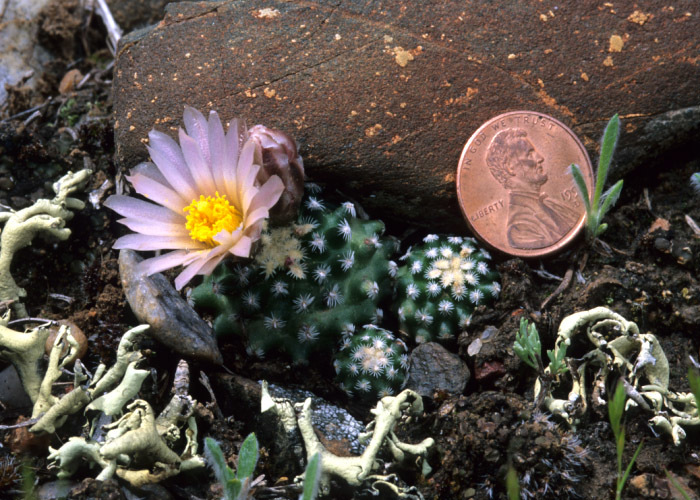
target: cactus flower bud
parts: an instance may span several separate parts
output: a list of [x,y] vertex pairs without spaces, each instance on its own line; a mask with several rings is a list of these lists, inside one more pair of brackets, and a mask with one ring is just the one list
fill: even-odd
[[285,188],[279,200],[270,212],[270,221],[275,224],[284,224],[290,222],[296,218],[301,200],[304,192],[304,171],[303,160],[297,151],[297,147],[294,139],[282,131],[268,128],[262,125],[257,125],[249,129],[249,136],[258,146],[258,153],[261,158],[256,158],[257,162],[262,165],[256,180],[262,185],[272,176],[277,175],[282,179]]

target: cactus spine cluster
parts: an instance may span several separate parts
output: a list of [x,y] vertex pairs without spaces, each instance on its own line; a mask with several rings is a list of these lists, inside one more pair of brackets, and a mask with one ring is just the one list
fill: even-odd
[[214,314],[213,328],[217,335],[245,335],[249,353],[261,357],[272,351],[287,353],[296,363],[306,363],[314,352],[332,352],[339,385],[349,394],[360,398],[391,394],[400,388],[406,375],[408,358],[406,345],[387,330],[380,328],[384,306],[396,291],[394,312],[399,322],[400,331],[417,342],[449,339],[468,326],[473,308],[497,296],[500,288],[488,265],[489,255],[475,246],[471,238],[427,236],[421,245],[410,249],[400,260],[400,266],[391,259],[398,246],[395,239],[383,236],[384,224],[380,221],[358,218],[354,205],[348,201],[335,207],[320,198],[315,190],[307,193],[296,222],[286,226],[266,229],[261,236],[261,248],[250,264],[221,264],[192,294],[195,306]]
[[406,345],[387,330],[369,324],[364,326],[362,330],[356,332],[354,328],[346,328],[343,332],[341,343],[333,363],[336,372],[339,385],[348,395],[365,396],[377,396],[381,397],[393,395],[396,388],[401,387],[405,378],[405,374],[408,367],[408,357]]
[[489,268],[490,255],[484,250],[479,250],[474,239],[454,236],[446,237],[431,234],[426,236],[420,246],[410,248],[401,259],[402,264],[398,271],[397,297],[394,303],[400,331],[409,335],[418,343],[439,340],[449,340],[468,326],[474,308],[481,304],[485,304],[497,297],[501,287],[495,280],[498,275]]
[[383,237],[384,225],[381,221],[359,219],[353,204],[348,201],[335,208],[312,194],[305,199],[297,221],[292,225],[266,230],[261,237],[262,247],[251,265],[234,267],[221,266],[192,294],[197,307],[211,310],[217,315],[213,326],[217,335],[241,331],[241,327],[232,323],[244,321],[251,352],[261,355],[271,350],[281,350],[291,355],[296,362],[305,362],[313,351],[334,349],[348,324],[358,328],[379,320],[382,314],[379,306],[392,292],[391,276],[396,270],[389,257],[398,249],[395,239]]

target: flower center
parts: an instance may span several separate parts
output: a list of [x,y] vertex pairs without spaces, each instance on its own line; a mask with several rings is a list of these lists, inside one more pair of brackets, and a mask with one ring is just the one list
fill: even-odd
[[186,227],[190,233],[192,239],[206,243],[213,247],[218,245],[219,243],[213,240],[213,237],[223,230],[233,232],[241,226],[242,222],[242,217],[239,211],[235,207],[230,204],[225,195],[221,195],[217,192],[214,197],[200,195],[199,200],[193,200],[190,205],[183,209],[187,212],[186,221]]

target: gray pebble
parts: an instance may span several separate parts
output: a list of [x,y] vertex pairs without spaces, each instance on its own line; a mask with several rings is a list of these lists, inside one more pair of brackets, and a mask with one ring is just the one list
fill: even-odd
[[431,342],[421,344],[410,354],[409,371],[405,387],[414,390],[423,397],[433,397],[435,391],[444,391],[451,395],[461,395],[470,378],[470,372],[464,361],[457,355],[449,351],[439,344]]
[[162,274],[146,276],[136,270],[136,265],[143,259],[132,250],[121,250],[119,257],[120,276],[127,300],[138,321],[151,325],[151,336],[183,357],[212,363],[221,366],[223,360],[210,326],[199,317]]

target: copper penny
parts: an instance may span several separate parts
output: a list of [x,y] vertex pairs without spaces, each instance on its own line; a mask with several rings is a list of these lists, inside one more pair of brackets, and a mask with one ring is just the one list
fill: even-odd
[[462,212],[472,232],[485,243],[496,249],[511,255],[523,257],[538,257],[556,252],[573,240],[582,228],[585,221],[585,209],[568,168],[573,162],[580,167],[590,193],[593,182],[591,163],[585,148],[571,130],[559,121],[542,113],[527,111],[514,111],[497,116],[484,123],[468,140],[461,154],[457,171],[457,193]]

